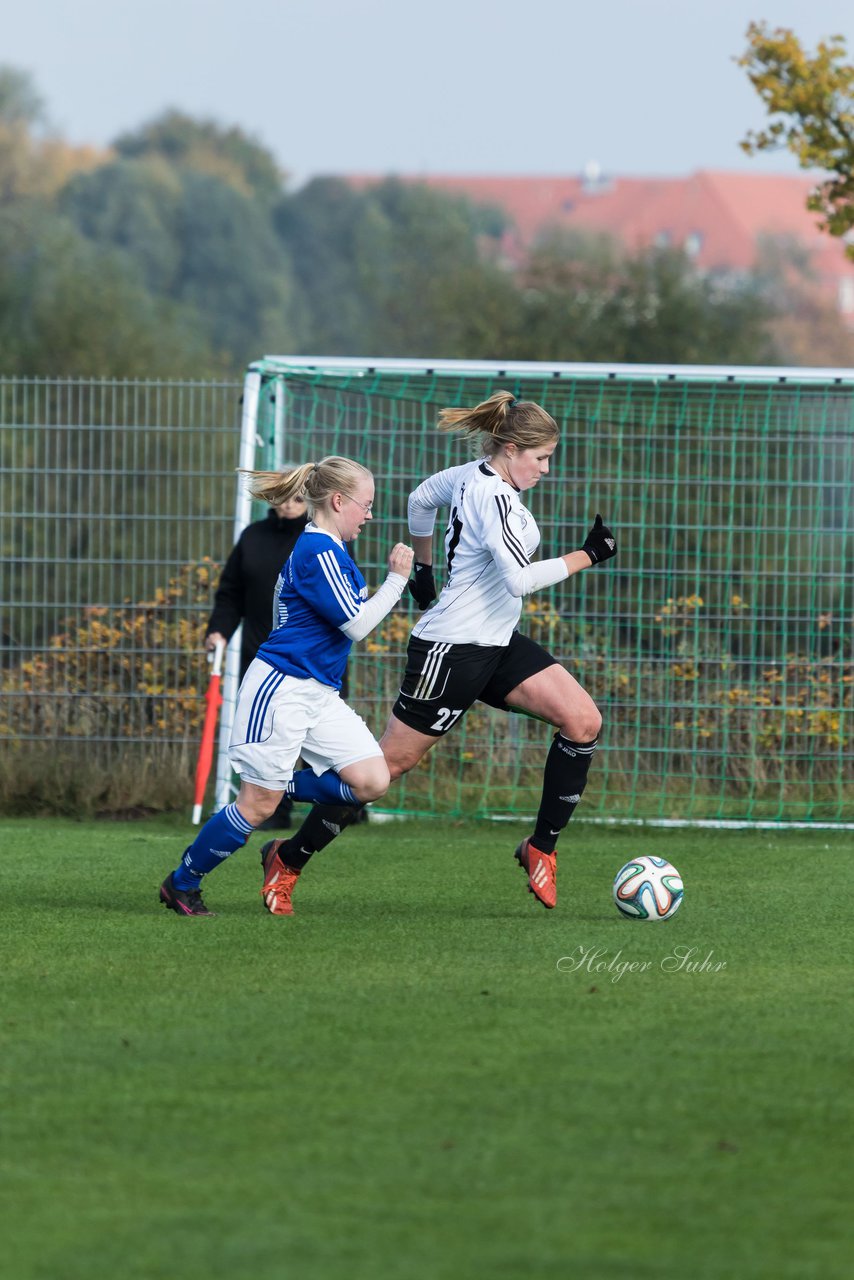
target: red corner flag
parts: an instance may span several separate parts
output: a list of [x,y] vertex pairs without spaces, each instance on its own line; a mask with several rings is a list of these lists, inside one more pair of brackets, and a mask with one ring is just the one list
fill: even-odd
[[213,760],[214,740],[219,707],[223,704],[220,688],[223,657],[225,652],[225,644],[218,642],[214,651],[212,671],[205,697],[207,703],[202,738],[196,767],[194,804],[191,822],[195,825],[200,824],[205,791]]

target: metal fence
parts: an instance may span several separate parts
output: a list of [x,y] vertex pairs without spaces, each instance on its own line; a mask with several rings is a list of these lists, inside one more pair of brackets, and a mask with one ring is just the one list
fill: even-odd
[[[389,544],[405,534],[406,495],[425,474],[466,461],[466,443],[436,431],[437,414],[444,405],[473,405],[499,388],[548,408],[561,430],[549,477],[527,499],[541,529],[543,557],[576,547],[597,510],[614,526],[621,551],[609,566],[526,598],[520,627],[539,640],[589,689],[604,713],[604,731],[582,812],[603,820],[833,822],[854,820],[854,636],[852,632],[854,525],[854,370],[683,367],[270,357],[254,365],[247,380],[245,442],[256,441],[256,459],[344,453],[371,467],[377,482],[376,517],[359,538],[357,554],[370,583],[380,580]],[[475,705],[443,745],[390,791],[385,802],[405,812],[532,815],[539,805],[545,726]],[[350,691],[374,728],[381,730],[399,683],[411,614],[405,603],[352,654]]]
[[[522,624],[580,675],[605,711],[606,736],[584,810],[599,816],[831,822],[852,821],[854,658],[851,623],[851,552],[854,541],[854,372],[661,370],[429,365],[269,362],[254,366],[245,382],[0,379],[0,806],[40,778],[46,803],[87,760],[141,778],[153,763],[188,806],[208,672],[200,645],[220,567],[251,511],[236,503],[236,465],[274,465],[338,450],[359,458],[377,472],[378,518],[359,543],[359,558],[371,583],[379,580],[388,543],[402,536],[407,488],[431,469],[464,459],[434,428],[437,409],[507,385],[551,407],[564,432],[552,480],[532,500],[548,555],[565,549],[565,530],[579,531],[600,500],[622,538],[617,568],[585,576],[578,588],[544,593],[528,602]],[[430,812],[530,812],[537,800],[540,747],[516,718],[480,709],[467,716],[458,734],[388,798],[400,808]],[[405,608],[353,655],[352,688],[374,729],[380,731],[396,688],[409,619]]]
[[109,767],[132,745],[156,750],[163,756],[196,740],[206,668],[199,644],[218,567],[231,547],[234,531],[235,470],[242,384],[237,382],[182,382],[4,378],[0,382],[0,732],[9,769],[28,752],[40,753],[48,774],[61,756],[65,762],[96,754]]

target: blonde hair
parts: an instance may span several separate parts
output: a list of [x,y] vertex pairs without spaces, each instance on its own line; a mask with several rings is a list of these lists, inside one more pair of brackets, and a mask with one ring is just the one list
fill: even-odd
[[470,409],[458,407],[442,409],[438,419],[438,430],[445,432],[460,432],[469,437],[482,436],[482,454],[490,458],[504,445],[513,443],[520,449],[535,448],[558,441],[560,432],[556,421],[536,402],[517,400],[509,391],[498,391],[483,402]]
[[255,497],[276,507],[295,497],[305,497],[310,517],[337,492],[351,497],[361,481],[373,479],[372,473],[364,467],[348,458],[332,455],[313,463],[307,463],[288,471],[242,471],[247,480],[247,490]]

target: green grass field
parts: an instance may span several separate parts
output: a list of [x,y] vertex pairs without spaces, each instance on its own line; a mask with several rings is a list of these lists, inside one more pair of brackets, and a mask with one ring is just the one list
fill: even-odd
[[[557,1280],[830,1279],[851,1275],[850,1143],[852,1058],[849,900],[854,870],[850,833],[610,830],[577,822],[561,849],[558,909],[548,914],[534,903],[511,856],[523,829],[513,824],[374,823],[356,828],[311,864],[299,885],[294,919],[273,919],[261,909],[257,837],[206,882],[206,899],[217,919],[182,920],[158,906],[156,889],[186,843],[188,823],[163,819],[136,823],[6,820],[0,822],[0,907],[3,923],[0,1273],[12,1280],[400,1280],[541,1277]],[[660,925],[626,921],[611,906],[610,883],[617,868],[635,853],[663,853],[683,873],[687,896],[677,917]]]

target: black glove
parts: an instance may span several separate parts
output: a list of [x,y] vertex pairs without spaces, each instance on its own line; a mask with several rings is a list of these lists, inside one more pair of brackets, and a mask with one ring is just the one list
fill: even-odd
[[603,524],[601,515],[597,513],[592,528],[588,533],[582,548],[590,557],[594,565],[615,556],[617,551],[616,542],[613,534],[609,528]]
[[420,609],[425,611],[436,598],[437,594],[432,565],[415,562],[413,568],[413,575],[407,584],[408,590]]

